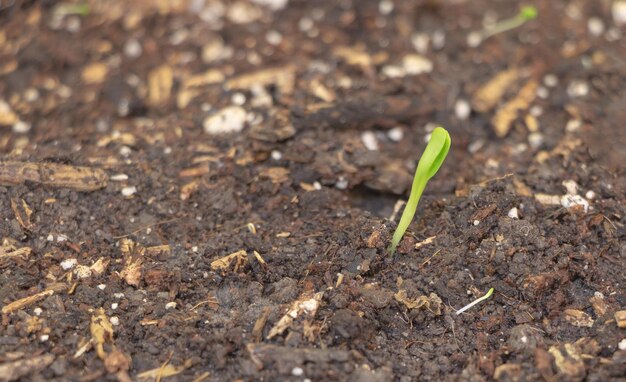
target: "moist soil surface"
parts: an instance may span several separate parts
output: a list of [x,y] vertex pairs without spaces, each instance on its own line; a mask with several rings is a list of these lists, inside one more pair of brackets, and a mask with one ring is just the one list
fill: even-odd
[[[0,280],[0,380],[47,381],[171,380],[176,381],[434,381],[446,380],[559,381],[623,381],[626,374],[626,173],[626,52],[623,1],[534,1],[539,17],[514,29],[482,39],[495,23],[515,16],[523,4],[516,1],[233,1],[213,0],[68,3],[18,0],[0,2]],[[428,184],[416,218],[393,256],[386,251],[411,185],[413,172],[431,130],[445,125],[453,139],[450,153],[438,174]],[[455,312],[492,289],[493,295],[460,315]]]

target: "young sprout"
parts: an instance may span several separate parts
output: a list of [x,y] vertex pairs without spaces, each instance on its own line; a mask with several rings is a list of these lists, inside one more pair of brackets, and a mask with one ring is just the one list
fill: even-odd
[[511,18],[503,20],[479,32],[472,32],[468,37],[468,43],[473,47],[477,46],[490,37],[519,27],[525,23],[536,18],[538,15],[538,10],[533,6],[523,6],[517,15]]
[[474,306],[483,301],[487,299],[493,294],[495,288],[491,288],[485,295],[475,300],[457,311],[456,312],[457,316]]
[[410,195],[395,232],[393,236],[389,251],[391,254],[395,253],[396,248],[414,217],[420,198],[429,180],[436,174],[447,155],[451,144],[449,133],[443,127],[436,127],[433,132],[430,139],[418,163],[413,181]]
[[523,24],[536,18],[538,14],[538,10],[533,6],[523,6],[517,15],[511,18],[503,20],[488,28],[482,31],[482,40],[485,40],[490,37],[494,35],[508,31],[519,27],[523,25]]

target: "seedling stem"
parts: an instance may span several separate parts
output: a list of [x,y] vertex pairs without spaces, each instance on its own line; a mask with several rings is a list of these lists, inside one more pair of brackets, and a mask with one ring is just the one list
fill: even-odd
[[538,13],[537,9],[533,6],[524,6],[517,15],[511,18],[501,21],[497,23],[491,27],[484,30],[481,37],[483,41],[492,36],[501,33],[514,29],[521,26],[528,21],[535,19],[537,17]]
[[456,312],[457,316],[464,312],[481,302],[487,299],[493,294],[494,290],[494,288],[490,288],[488,292],[483,296],[475,300],[457,311]]
[[441,127],[437,127],[432,133],[429,141],[419,161],[415,174],[410,195],[392,239],[389,251],[391,254],[395,253],[396,248],[414,217],[419,201],[429,179],[436,174],[447,155],[450,147],[451,140],[448,132]]

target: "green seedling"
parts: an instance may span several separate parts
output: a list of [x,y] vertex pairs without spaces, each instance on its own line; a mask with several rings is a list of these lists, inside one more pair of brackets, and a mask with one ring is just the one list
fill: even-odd
[[483,41],[492,36],[517,28],[521,26],[527,22],[535,19],[538,15],[538,10],[533,6],[523,6],[517,15],[511,18],[503,20],[490,27],[486,29],[481,32],[481,37]]
[[413,181],[410,195],[393,237],[389,250],[391,254],[395,253],[396,248],[414,217],[421,196],[428,182],[438,171],[449,151],[451,142],[449,134],[443,127],[437,127],[432,133],[431,137],[418,163]]
[[60,17],[64,17],[70,15],[74,15],[85,16],[89,15],[90,11],[89,4],[82,4],[62,3],[57,6],[54,11],[55,14]]
[[457,316],[474,306],[483,301],[487,299],[493,294],[495,288],[491,288],[485,295],[475,300],[457,311],[456,312]]

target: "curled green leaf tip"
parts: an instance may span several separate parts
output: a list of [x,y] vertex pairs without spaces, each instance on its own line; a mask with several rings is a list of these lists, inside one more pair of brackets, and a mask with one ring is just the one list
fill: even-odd
[[494,292],[494,288],[490,288],[488,292],[485,294],[484,299],[488,299],[493,293]]
[[415,174],[410,195],[393,237],[388,251],[392,254],[395,252],[396,248],[414,217],[421,195],[428,182],[438,171],[449,152],[451,141],[449,134],[443,127],[436,127],[432,133],[429,141],[419,161]]
[[521,18],[527,21],[535,19],[538,15],[538,10],[533,6],[525,6],[521,9],[520,14]]

